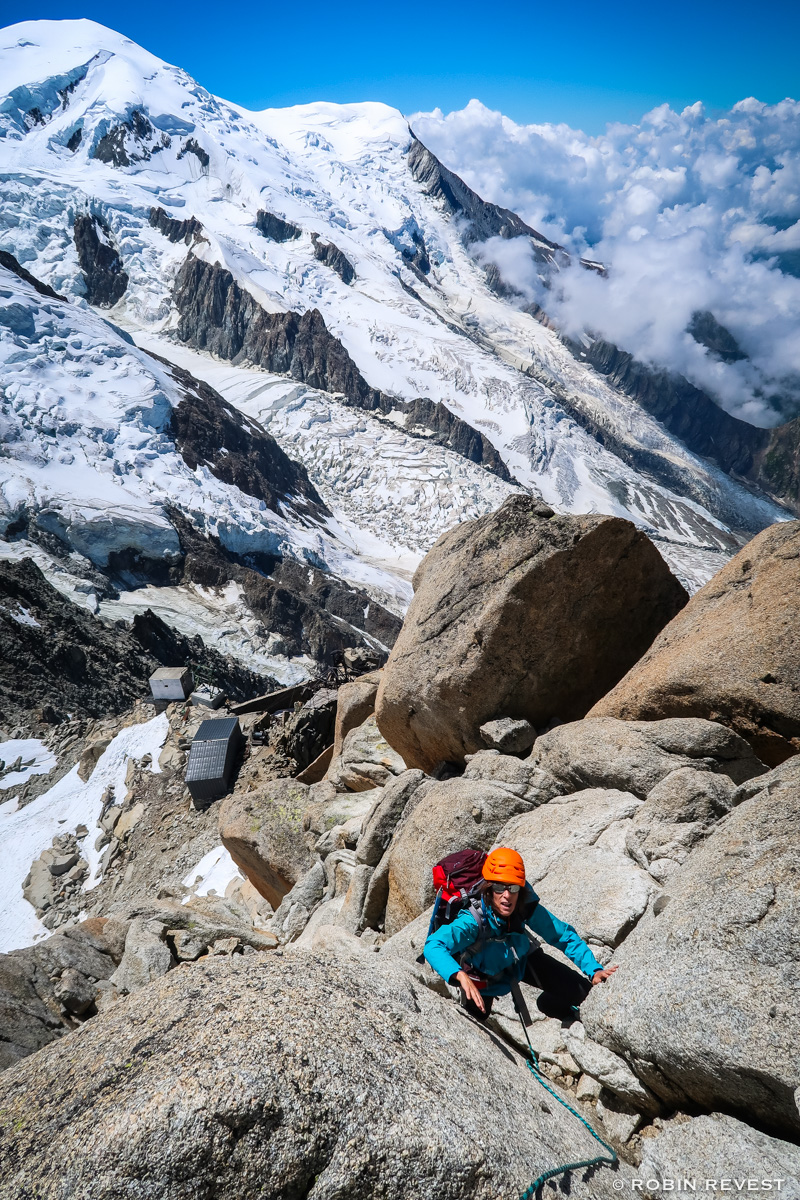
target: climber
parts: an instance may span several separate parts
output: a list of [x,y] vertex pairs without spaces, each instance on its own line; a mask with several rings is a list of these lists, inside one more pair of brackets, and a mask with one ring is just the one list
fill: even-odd
[[[575,1021],[579,1006],[593,986],[607,980],[618,967],[603,968],[573,928],[547,911],[525,879],[524,859],[511,848],[498,848],[488,855],[482,869],[483,880],[471,902],[451,921],[428,935],[423,954],[433,969],[450,984],[460,986],[464,1008],[482,1022],[488,1018],[494,997],[507,994],[521,980],[542,991],[536,1005],[546,1016]],[[535,935],[562,951],[578,968],[582,974],[546,955],[538,944],[533,945],[524,930],[526,925]]]

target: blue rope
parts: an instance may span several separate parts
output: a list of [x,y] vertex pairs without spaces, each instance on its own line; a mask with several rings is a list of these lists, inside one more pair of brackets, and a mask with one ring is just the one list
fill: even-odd
[[567,1102],[545,1079],[539,1069],[537,1057],[530,1041],[524,1021],[520,1015],[521,1022],[529,1050],[527,1065],[536,1079],[550,1094],[582,1123],[596,1141],[600,1143],[611,1157],[601,1155],[588,1159],[565,1164],[548,1170],[535,1179],[521,1195],[519,1200],[532,1200],[536,1192],[546,1181],[560,1174],[597,1165],[615,1166],[618,1161],[618,1154],[597,1133],[588,1121]]

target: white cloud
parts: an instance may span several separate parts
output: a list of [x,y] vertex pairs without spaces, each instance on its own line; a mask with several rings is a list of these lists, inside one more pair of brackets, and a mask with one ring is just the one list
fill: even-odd
[[[709,117],[699,103],[677,113],[664,104],[645,115],[637,126],[611,125],[603,136],[590,137],[565,125],[521,125],[473,100],[460,112],[416,114],[410,123],[423,142],[482,196],[518,212],[529,224],[573,252],[608,264],[607,280],[574,266],[564,272],[546,302],[549,312],[573,333],[589,327],[644,360],[671,367],[714,394],[726,409],[757,424],[773,424],[800,406],[800,280],[787,272],[800,249],[800,103],[789,99],[771,107],[749,97],[721,116]],[[712,357],[685,332],[693,311],[708,308],[735,337],[751,359],[727,365]],[[539,298],[535,267],[522,246],[492,244],[481,251],[523,295]]]

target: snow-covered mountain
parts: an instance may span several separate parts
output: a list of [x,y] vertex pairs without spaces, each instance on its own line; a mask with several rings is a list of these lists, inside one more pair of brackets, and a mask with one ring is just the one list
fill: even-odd
[[[35,557],[53,583],[112,620],[152,607],[183,632],[197,632],[287,681],[308,669],[316,652],[309,636],[286,640],[286,607],[301,602],[339,626],[342,638],[386,646],[419,558],[445,528],[495,507],[516,487],[532,490],[562,512],[602,511],[627,517],[647,531],[689,587],[705,581],[747,536],[788,513],[696,454],[533,314],[520,309],[484,248],[498,240],[527,239],[539,275],[549,285],[567,261],[564,251],[507,210],[485,203],[425,149],[401,114],[380,104],[314,105],[253,113],[231,105],[120,35],[88,21],[27,22],[0,31],[0,252],[0,345],[3,366],[0,555]],[[269,604],[250,578],[257,575],[271,588]]]

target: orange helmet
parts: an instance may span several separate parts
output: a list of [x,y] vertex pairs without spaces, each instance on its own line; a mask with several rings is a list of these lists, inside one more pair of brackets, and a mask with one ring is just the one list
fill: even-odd
[[520,854],[514,850],[506,847],[494,849],[488,856],[482,870],[483,878],[489,881],[496,881],[517,884],[522,888],[525,884],[525,869],[524,862]]

